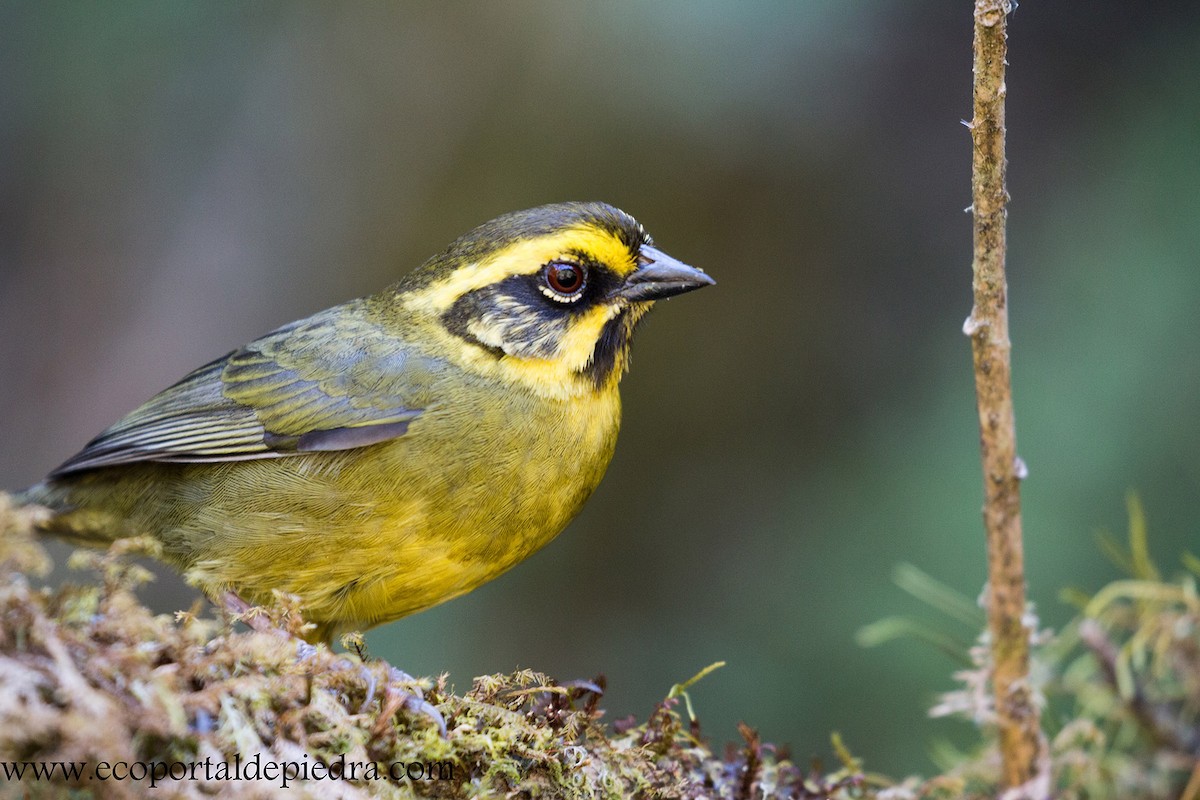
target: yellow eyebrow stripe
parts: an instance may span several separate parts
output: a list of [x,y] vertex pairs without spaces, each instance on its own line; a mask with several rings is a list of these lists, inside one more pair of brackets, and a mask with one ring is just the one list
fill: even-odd
[[581,225],[548,235],[521,240],[499,250],[476,264],[462,264],[446,278],[423,289],[409,293],[403,300],[409,309],[438,314],[444,313],[463,295],[515,275],[536,273],[545,264],[557,258],[568,258],[573,251],[582,251],[622,276],[632,272],[637,266],[627,247],[613,234],[593,226]]

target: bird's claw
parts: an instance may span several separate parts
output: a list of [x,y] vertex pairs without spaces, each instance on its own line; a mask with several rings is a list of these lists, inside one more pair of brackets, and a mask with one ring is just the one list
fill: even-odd
[[415,715],[426,717],[437,726],[440,736],[444,739],[448,738],[448,731],[444,717],[438,709],[421,696],[405,693],[402,703],[405,710]]
[[[445,720],[439,710],[426,700],[415,679],[406,672],[392,665],[386,665],[387,679],[381,704],[381,722],[403,709],[415,715],[426,717],[436,725],[442,738],[449,736]],[[222,608],[231,616],[242,621],[255,631],[273,633],[290,638],[294,635],[272,623],[265,615],[254,613],[254,608],[231,590],[220,597]],[[359,713],[364,713],[374,702],[378,686],[378,681],[374,672],[368,665],[344,657],[337,659],[340,667],[347,669],[357,669],[366,687],[364,699],[359,708]],[[319,652],[317,647],[303,640],[297,640],[296,661],[300,663],[313,659]]]
[[[413,685],[414,680],[403,671],[388,665],[388,679],[384,686],[380,704],[380,711],[375,727],[377,733],[381,733],[397,712],[403,709],[413,715],[426,717],[436,725],[442,738],[449,737],[444,717],[438,709],[426,700],[419,686]],[[360,713],[364,713],[374,699],[377,681],[366,665],[362,665],[360,669],[366,677],[368,689],[367,694],[360,708]],[[407,685],[401,688],[401,683]]]

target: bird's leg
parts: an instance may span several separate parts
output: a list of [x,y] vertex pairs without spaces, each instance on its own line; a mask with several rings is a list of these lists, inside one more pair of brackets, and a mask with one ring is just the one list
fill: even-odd
[[254,630],[260,632],[276,632],[280,634],[287,635],[286,631],[272,624],[266,616],[256,607],[252,606],[232,591],[225,591],[219,598],[219,605],[226,613],[236,621],[241,621]]
[[[387,665],[388,678],[381,701],[381,710],[391,715],[402,708],[415,714],[427,717],[437,726],[443,738],[447,737],[447,727],[443,716],[433,705],[426,701],[420,688],[413,686],[415,679],[407,673],[394,666]],[[249,604],[233,591],[225,591],[220,598],[220,607],[235,620],[240,620],[254,631],[272,633],[287,638],[297,640],[297,662],[304,662],[314,657],[317,652],[316,646],[273,624],[261,610]],[[357,669],[366,686],[365,698],[360,707],[361,714],[374,702],[377,685],[377,680],[372,670],[364,663],[355,664],[345,657],[335,660],[344,668]],[[365,661],[365,649],[360,644],[354,648],[360,657]],[[413,689],[400,688],[400,684],[408,684]],[[321,636],[325,640],[328,644],[328,636]],[[323,631],[327,634],[333,631]]]
[[[262,632],[273,633],[286,638],[296,638],[288,631],[272,623],[260,607],[252,606],[233,591],[225,591],[220,598],[220,605],[223,610],[236,621],[240,621],[256,632]],[[297,660],[301,661],[310,657],[316,652],[316,648],[310,643],[298,640]]]

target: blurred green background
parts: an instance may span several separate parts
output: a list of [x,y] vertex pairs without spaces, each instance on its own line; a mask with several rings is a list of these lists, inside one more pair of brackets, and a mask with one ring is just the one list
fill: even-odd
[[[383,286],[474,225],[502,212],[563,199],[605,199],[637,215],[667,252],[711,271],[719,286],[658,308],[637,342],[620,447],[606,480],[578,520],[544,552],[472,595],[370,633],[370,648],[415,673],[447,672],[461,689],[477,674],[528,665],[563,679],[608,675],[610,715],[646,714],[672,685],[719,658],[730,663],[692,691],[707,734],[723,742],[743,719],[802,758],[825,753],[834,728],[877,771],[929,771],[929,740],[968,732],[924,717],[935,691],[949,688],[954,662],[915,641],[864,651],[853,642],[859,626],[891,613],[929,614],[889,581],[894,564],[911,561],[973,598],[984,580],[980,479],[969,345],[959,330],[970,306],[969,138],[971,2],[655,2],[639,3],[209,4],[3,4],[0,24],[0,487],[19,488],[38,479],[111,422],[194,367],[278,325]],[[1010,23],[1010,280],[1019,445],[1030,470],[1024,499],[1031,594],[1051,626],[1070,616],[1056,594],[1066,584],[1093,589],[1115,574],[1093,545],[1097,529],[1123,530],[1125,489],[1142,492],[1156,554],[1170,565],[1195,541],[1200,378],[1200,94],[1196,90],[1200,11],[1193,3],[1026,0]],[[150,590],[163,611],[189,604],[186,587],[167,575]]]

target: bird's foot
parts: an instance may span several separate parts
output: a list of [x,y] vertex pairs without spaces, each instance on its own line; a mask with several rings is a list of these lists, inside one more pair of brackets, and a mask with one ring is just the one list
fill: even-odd
[[[380,699],[380,713],[376,727],[383,725],[402,709],[414,715],[425,717],[436,725],[442,738],[448,738],[448,733],[445,719],[437,708],[425,699],[423,691],[406,672],[390,665],[386,665],[387,675]],[[374,700],[376,684],[372,673],[368,693],[359,709],[361,714]],[[368,672],[368,664],[360,666],[364,672]]]
[[[427,701],[415,678],[402,670],[389,664],[385,665],[387,674],[380,700],[379,726],[403,709],[415,715],[425,717],[435,724],[444,739],[448,735],[444,717],[437,708]],[[295,640],[297,647],[296,662],[301,663],[313,661],[319,652],[318,648],[295,633],[273,622],[263,608],[252,606],[232,591],[225,591],[220,598],[221,608],[234,619],[243,622],[254,631],[269,633]],[[358,663],[348,656],[333,656],[333,664],[337,668],[356,671],[366,688],[364,699],[359,707],[359,713],[364,713],[375,702],[379,682],[368,660],[361,636],[356,639],[343,640],[360,657]]]
[[373,659],[367,654],[364,640],[359,633],[343,636],[341,644],[356,653],[361,662],[356,665],[348,658],[342,659],[345,664],[357,667],[367,686],[364,699],[360,706],[360,713],[364,713],[375,700],[379,682],[372,667],[377,664],[384,666],[386,673],[382,694],[379,700],[380,708],[379,725],[383,724],[402,709],[427,718],[437,726],[442,737],[447,738],[447,727],[443,716],[437,708],[427,701],[415,678],[404,671],[379,659]]

